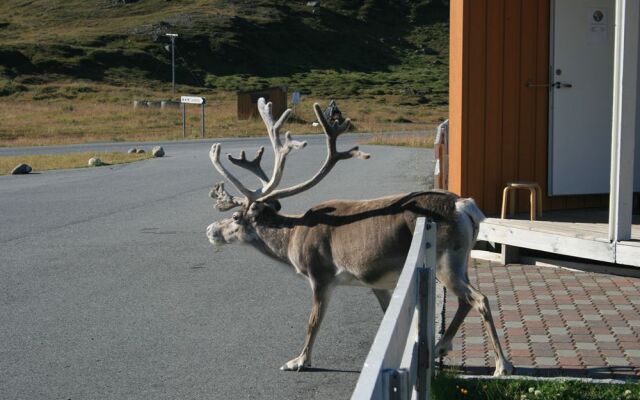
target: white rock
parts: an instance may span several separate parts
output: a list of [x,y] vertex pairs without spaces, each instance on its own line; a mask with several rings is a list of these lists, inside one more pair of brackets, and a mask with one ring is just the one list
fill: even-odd
[[156,146],[152,148],[151,152],[154,157],[163,157],[165,154],[164,149],[160,146]]
[[22,163],[22,164],[17,165],[11,172],[12,175],[28,174],[32,171],[32,167],[27,164]]

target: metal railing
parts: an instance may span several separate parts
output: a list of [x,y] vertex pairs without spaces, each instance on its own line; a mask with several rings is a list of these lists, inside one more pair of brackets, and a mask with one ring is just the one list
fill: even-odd
[[417,399],[421,400],[428,399],[430,395],[430,385],[434,362],[433,352],[435,341],[435,306],[436,225],[422,217],[417,220],[413,238],[409,252],[390,303],[384,316],[365,362],[351,400],[372,399]]

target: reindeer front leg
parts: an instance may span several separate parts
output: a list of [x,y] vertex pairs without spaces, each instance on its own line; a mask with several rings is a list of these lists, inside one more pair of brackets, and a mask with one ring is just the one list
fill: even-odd
[[289,361],[280,368],[281,370],[292,371],[300,371],[311,365],[311,353],[313,345],[321,323],[327,309],[333,285],[329,284],[325,284],[321,285],[311,280],[311,286],[313,294],[312,298],[313,302],[302,352],[299,356]]

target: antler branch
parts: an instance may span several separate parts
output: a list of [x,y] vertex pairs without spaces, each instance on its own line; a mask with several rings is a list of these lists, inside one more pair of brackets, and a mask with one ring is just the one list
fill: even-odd
[[270,180],[263,186],[261,196],[259,197],[264,197],[273,191],[279,184],[282,178],[287,155],[293,150],[304,148],[308,144],[304,141],[296,141],[291,138],[290,132],[285,132],[285,140],[283,145],[280,136],[280,129],[289,117],[291,113],[291,109],[287,109],[275,123],[272,112],[272,102],[266,103],[265,98],[260,98],[257,105],[260,114],[267,128],[268,134],[271,142],[275,157],[272,176]]
[[238,198],[231,195],[225,191],[223,181],[215,185],[212,189],[209,194],[210,197],[216,200],[215,207],[220,211],[225,211],[245,204],[244,199]]
[[212,145],[209,155],[210,159],[215,167],[222,176],[228,180],[247,198],[247,202],[251,202],[256,200],[260,196],[256,192],[248,189],[236,178],[221,164],[220,159],[220,143],[216,143]]
[[269,179],[260,165],[263,153],[264,153],[264,148],[265,147],[261,146],[256,153],[256,155],[253,160],[250,161],[246,159],[245,152],[241,151],[239,159],[228,154],[229,161],[238,166],[248,170],[254,173],[261,181],[264,185]]
[[314,107],[314,111],[319,122],[322,127],[326,137],[328,153],[325,162],[318,172],[310,179],[304,182],[286,189],[276,190],[260,197],[259,200],[263,201],[273,199],[279,199],[292,196],[309,189],[321,181],[331,170],[338,161],[353,158],[366,159],[370,158],[370,154],[360,151],[358,145],[347,151],[339,152],[336,145],[338,136],[347,130],[350,124],[350,119],[347,119],[341,124],[336,121],[331,124],[324,115],[319,104],[315,102]]

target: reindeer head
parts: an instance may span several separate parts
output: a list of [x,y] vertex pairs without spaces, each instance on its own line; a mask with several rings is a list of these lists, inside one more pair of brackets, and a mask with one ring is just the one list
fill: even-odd
[[368,159],[370,155],[360,151],[357,146],[347,151],[341,152],[337,151],[336,143],[339,135],[347,130],[351,120],[347,119],[341,124],[337,122],[331,123],[327,121],[319,105],[315,103],[313,107],[317,118],[326,136],[328,154],[324,164],[314,176],[306,181],[288,188],[276,189],[282,178],[287,155],[293,150],[303,149],[307,143],[298,141],[292,139],[289,132],[284,133],[284,144],[281,139],[280,129],[292,113],[289,108],[275,122],[272,113],[272,102],[266,103],[262,97],[258,101],[258,110],[266,126],[275,157],[273,171],[270,179],[265,173],[260,164],[265,147],[259,148],[253,160],[247,160],[245,152],[241,152],[239,157],[227,156],[230,162],[255,174],[262,184],[260,188],[251,191],[245,186],[224,167],[220,161],[220,143],[213,144],[210,151],[210,158],[217,171],[238,189],[242,197],[234,196],[225,191],[223,182],[216,184],[209,194],[215,201],[215,207],[222,212],[238,207],[241,209],[233,213],[232,217],[210,224],[207,229],[207,236],[212,244],[222,244],[236,242],[252,243],[257,239],[256,225],[268,218],[277,214],[280,209],[279,199],[292,196],[313,187],[324,178],[338,161],[351,158]]

